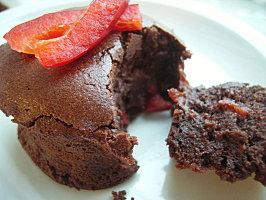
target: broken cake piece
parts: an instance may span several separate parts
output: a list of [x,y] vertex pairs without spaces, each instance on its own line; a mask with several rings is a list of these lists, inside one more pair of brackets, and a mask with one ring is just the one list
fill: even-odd
[[170,156],[176,160],[178,169],[191,169],[197,172],[202,172],[208,170],[214,170],[217,175],[223,180],[231,182],[244,179],[255,173],[255,179],[266,186],[266,89],[260,86],[249,86],[248,84],[236,83],[226,83],[221,85],[215,86],[207,89],[203,87],[190,88],[183,92],[180,92],[174,89],[169,89],[169,95],[176,104],[176,107],[173,113],[173,120],[170,132],[167,141],[169,148]]
[[[119,192],[113,191],[112,192],[113,200],[126,200],[127,199],[126,196],[127,192],[124,190],[120,191],[117,191]],[[129,199],[134,200],[134,198],[132,197]]]

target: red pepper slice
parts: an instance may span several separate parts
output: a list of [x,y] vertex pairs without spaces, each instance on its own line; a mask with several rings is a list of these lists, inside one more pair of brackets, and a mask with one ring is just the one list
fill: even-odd
[[142,18],[140,12],[139,5],[137,4],[133,4],[129,6],[128,7],[127,9],[116,24],[114,29],[122,32],[123,31],[132,31],[141,30],[142,28]]
[[34,49],[35,57],[38,58],[42,65],[47,68],[55,67],[64,65],[71,62],[81,56],[88,51],[93,48],[97,45],[112,31],[114,26],[117,22],[128,6],[128,0],[94,0],[87,9],[85,13],[65,35],[61,37],[49,40],[43,40],[37,43]]
[[54,13],[46,14],[33,20],[23,23],[13,28],[7,33],[3,36],[8,42],[12,49],[24,53],[33,54],[33,45],[40,40],[45,40],[55,38],[64,34],[70,27],[73,23],[79,19],[81,15],[86,10],[65,10],[67,11],[62,11]]
[[[8,42],[12,49],[21,52],[29,54],[34,54],[33,47],[34,49],[35,44],[41,40],[47,40],[63,36],[73,25],[81,16],[87,10],[83,9],[78,10],[69,10],[61,11],[53,13],[46,14],[42,16],[27,22],[21,24],[11,29],[4,37]],[[126,10],[120,18],[113,29],[120,31],[134,31],[142,29],[142,20],[138,4],[133,4],[128,6]]]

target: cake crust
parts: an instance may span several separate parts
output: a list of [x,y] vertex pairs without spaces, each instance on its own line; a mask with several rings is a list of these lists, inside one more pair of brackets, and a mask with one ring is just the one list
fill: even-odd
[[34,125],[30,127],[26,127],[19,125],[18,130],[18,137],[21,144],[36,165],[40,167],[45,173],[57,182],[73,187],[81,189],[100,189],[112,186],[122,182],[136,172],[139,168],[131,155],[133,147],[137,142],[136,137],[131,137],[126,133],[122,131],[113,134],[111,130],[107,128],[101,128],[94,132],[80,131],[62,122],[51,117],[42,117],[37,120]]
[[[53,118],[58,119],[80,130],[93,131],[102,126],[109,126],[112,122],[112,115],[114,108],[114,103],[112,100],[110,90],[107,88],[110,83],[108,76],[113,65],[112,56],[122,60],[123,50],[119,34],[113,34],[103,44],[74,62],[68,65],[50,70],[43,68],[33,56],[19,53],[11,50],[7,44],[0,46],[1,58],[1,63],[0,72],[1,76],[0,85],[1,96],[0,94],[1,109],[8,115],[12,115],[15,122],[25,126],[28,126],[41,116],[53,116]],[[108,53],[111,49],[113,54]]]
[[182,93],[175,90],[170,90],[169,94],[177,104],[173,114],[173,123],[167,141],[169,148],[170,156],[174,158],[177,162],[177,168],[183,169],[188,168],[198,172],[202,172],[208,170],[214,170],[221,179],[231,182],[244,179],[255,173],[255,180],[259,181],[266,186],[266,89],[260,86],[249,86],[248,84],[232,83],[227,83],[206,89],[205,87],[191,88]]

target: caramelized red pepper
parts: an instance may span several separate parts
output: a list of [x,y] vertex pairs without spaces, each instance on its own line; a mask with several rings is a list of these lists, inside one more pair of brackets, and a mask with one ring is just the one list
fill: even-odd
[[46,14],[40,17],[30,21],[21,24],[11,29],[8,33],[3,36],[7,41],[13,50],[24,53],[33,54],[34,44],[40,40],[46,40],[54,38],[58,36],[62,36],[70,27],[74,22],[78,20],[80,16],[85,10],[65,10],[67,11],[62,11],[54,13]]
[[[35,19],[21,24],[15,27],[8,32],[4,37],[8,42],[12,49],[21,52],[29,54],[34,54],[34,48],[36,48],[36,43],[37,43],[43,40],[48,40],[63,36],[81,17],[85,13],[86,9],[81,9],[79,10],[68,10],[47,14]],[[140,12],[138,4],[134,4],[128,6],[125,11],[115,25],[114,30],[123,31],[130,31],[141,30],[142,26],[142,21]]]
[[249,109],[246,107],[241,106],[233,101],[234,100],[227,99],[223,99],[218,102],[218,106],[223,109],[225,110],[229,110],[236,113],[240,116],[245,118],[246,117],[249,115]]
[[129,6],[125,12],[121,17],[117,23],[116,24],[114,29],[122,32],[123,31],[130,31],[141,30],[142,28],[142,18],[140,13],[139,6],[138,4],[133,4]]
[[48,68],[53,67],[64,65],[71,62],[79,57],[96,46],[112,31],[114,26],[126,9],[128,5],[128,0],[94,0],[83,15],[69,30],[66,34],[61,37],[49,40],[43,40],[37,43],[34,49],[35,57],[37,57],[43,66]]

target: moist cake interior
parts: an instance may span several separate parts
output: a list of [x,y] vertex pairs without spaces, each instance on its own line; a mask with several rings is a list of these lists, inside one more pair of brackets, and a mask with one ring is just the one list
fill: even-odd
[[147,102],[154,93],[160,94],[165,100],[170,102],[167,93],[167,89],[178,86],[179,80],[179,68],[183,68],[183,61],[186,57],[185,47],[180,43],[178,43],[174,37],[168,33],[157,27],[154,26],[150,28],[144,28],[142,32],[128,33],[123,33],[123,46],[125,53],[121,66],[117,63],[111,74],[111,89],[114,93],[116,101],[117,111],[117,118],[115,124],[120,128],[125,128],[127,125],[129,120],[131,120],[146,109]]
[[266,137],[265,132],[266,124],[265,117],[266,109],[265,105],[266,99],[266,89],[260,86],[249,86],[248,84],[233,82],[227,83],[209,88],[199,87],[189,89],[183,93],[170,94],[176,97],[177,104],[173,116],[173,123],[167,141],[169,148],[170,156],[176,159],[176,166],[180,169],[191,169],[198,172],[203,172],[207,170],[214,170],[217,175],[223,180],[233,182],[244,179],[255,173],[254,179],[259,181],[266,186]]

